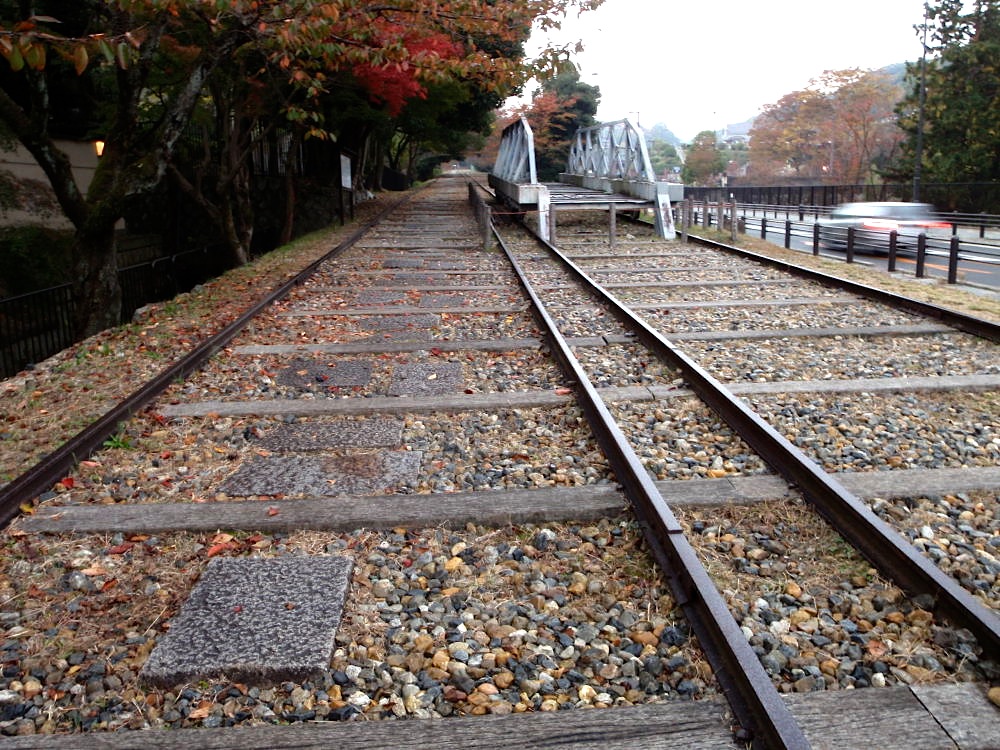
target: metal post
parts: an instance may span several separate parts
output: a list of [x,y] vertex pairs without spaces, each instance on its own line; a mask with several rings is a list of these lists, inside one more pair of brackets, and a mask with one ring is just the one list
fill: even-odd
[[720,196],[720,199],[717,205],[717,227],[719,231],[723,231],[724,227],[723,217],[724,211],[723,212],[724,206],[723,201]]
[[762,215],[761,221],[760,238],[766,240],[767,232],[767,220],[766,215]]
[[853,263],[854,261],[855,228],[852,226],[847,229],[846,263]]
[[925,3],[925,10],[922,28],[922,52],[919,67],[918,90],[918,118],[914,149],[914,164],[912,198],[912,202],[921,202],[923,145],[925,122],[926,90],[926,68],[927,46],[928,12],[928,7]]
[[784,244],[784,249],[790,249],[791,234],[792,228],[792,222],[793,221],[786,219],[785,223]]
[[892,272],[896,271],[897,254],[898,234],[897,230],[891,230],[889,237],[888,261],[887,268],[888,272]]
[[609,242],[611,251],[614,251],[616,247],[616,208],[613,202],[609,204]]
[[738,226],[737,205],[735,198],[731,204],[730,223],[730,228],[731,242],[735,243],[737,239]]
[[538,190],[537,201],[539,233],[543,238],[554,243],[554,211],[551,206],[550,194],[546,186],[542,185]]
[[916,267],[916,278],[924,278],[925,274],[926,252],[926,234],[922,233],[918,235]]
[[688,240],[688,229],[691,221],[692,203],[692,199],[686,199],[680,204],[681,220],[681,229],[682,241],[686,243]]
[[815,257],[819,255],[819,245],[820,227],[818,223],[814,223],[813,226],[812,253]]
[[958,236],[952,235],[950,242],[949,260],[948,271],[948,278],[947,283],[952,284],[957,283],[958,261],[958,257],[960,241]]

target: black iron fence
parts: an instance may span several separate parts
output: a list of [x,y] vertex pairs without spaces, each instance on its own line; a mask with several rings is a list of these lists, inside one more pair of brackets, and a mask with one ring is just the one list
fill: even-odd
[[[0,300],[0,377],[6,378],[18,372],[30,363],[38,362],[72,345],[77,339],[74,333],[74,304],[69,283],[59,286]],[[122,291],[121,322],[129,321],[136,310],[148,303],[170,298],[224,272],[228,267],[225,253],[219,248],[204,248],[157,259],[151,262],[133,265],[118,271]]]
[[[738,185],[707,187],[685,187],[684,196],[700,202],[730,202],[790,206],[829,206],[850,202],[891,201],[911,201],[913,193],[913,183],[884,183],[878,184],[751,186]],[[968,213],[1000,213],[1000,182],[987,183],[929,183],[921,186],[920,194],[921,202],[931,203],[941,211]]]
[[901,262],[919,278],[938,276],[951,285],[963,281],[988,288],[995,288],[1000,259],[1000,215],[937,214],[952,226],[925,230],[918,235],[911,232],[848,227],[823,223],[830,213],[828,208],[816,207],[788,206],[701,202],[687,199],[673,206],[675,221],[683,238],[689,228],[701,226],[729,232],[734,243],[739,233],[752,234],[770,242],[781,243],[786,248],[856,263],[855,253],[866,254],[866,263],[886,267],[888,271],[902,271]]
[[0,300],[0,376],[6,377],[17,372],[30,362],[37,362],[71,345],[75,338],[73,334],[71,285],[64,285]]

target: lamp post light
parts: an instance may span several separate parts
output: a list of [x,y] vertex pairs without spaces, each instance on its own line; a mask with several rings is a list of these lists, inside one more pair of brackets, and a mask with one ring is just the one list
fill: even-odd
[[925,2],[924,11],[924,18],[922,26],[922,51],[919,68],[918,111],[918,119],[914,150],[914,164],[912,202],[920,202],[921,196],[922,162],[923,141],[925,117],[926,81],[926,56],[927,48],[926,44],[928,19],[928,8]]

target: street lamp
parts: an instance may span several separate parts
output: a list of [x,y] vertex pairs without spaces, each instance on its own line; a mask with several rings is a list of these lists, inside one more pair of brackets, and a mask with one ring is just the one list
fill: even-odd
[[918,114],[918,118],[914,152],[914,168],[912,198],[912,202],[920,202],[921,194],[922,160],[925,113],[926,85],[926,55],[927,49],[926,42],[927,34],[928,8],[925,2],[924,11],[924,18],[922,26],[922,51],[919,69]]

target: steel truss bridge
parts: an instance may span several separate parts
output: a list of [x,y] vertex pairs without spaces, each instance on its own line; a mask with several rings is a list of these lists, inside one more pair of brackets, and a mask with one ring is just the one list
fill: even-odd
[[652,210],[657,231],[661,237],[673,239],[676,235],[671,208],[671,199],[676,201],[682,198],[684,186],[655,180],[643,134],[626,119],[582,129],[575,134],[565,171],[556,183],[539,183],[536,172],[533,135],[527,119],[521,117],[504,129],[496,165],[489,177],[489,184],[505,202],[522,212],[537,211],[540,235],[551,241],[555,238],[556,210],[605,210],[609,212],[613,238],[616,212]]

